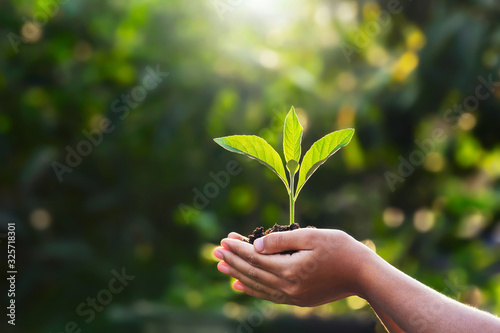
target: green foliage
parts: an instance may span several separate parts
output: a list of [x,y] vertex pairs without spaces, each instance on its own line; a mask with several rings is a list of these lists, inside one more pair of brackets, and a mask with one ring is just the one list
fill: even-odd
[[297,116],[293,105],[291,109],[287,115],[285,119],[284,131],[283,148],[285,159],[285,163],[290,174],[293,175],[298,171],[301,154],[301,146],[303,131],[303,129]]
[[314,143],[304,156],[300,170],[297,191],[295,197],[296,198],[304,185],[314,172],[330,157],[341,148],[347,145],[351,140],[354,134],[355,129],[344,129],[329,134]]
[[[255,159],[265,165],[278,175],[285,185],[289,194],[290,202],[290,224],[294,224],[295,202],[301,189],[314,172],[331,156],[341,148],[347,145],[354,135],[354,129],[349,129],[341,130],[331,133],[314,143],[305,155],[301,167],[300,160],[303,129],[293,106],[285,118],[283,133],[283,150],[285,158],[285,163],[289,174],[290,186],[285,178],[283,164],[279,155],[265,140],[257,136],[252,136],[238,135],[219,138],[215,138],[214,141],[224,148],[232,152],[243,154],[250,158]],[[294,185],[296,172],[300,169],[298,186],[296,192]]]
[[236,136],[231,136],[213,139],[214,141],[224,148],[232,152],[242,154],[250,158],[255,159],[276,173],[288,189],[289,188],[281,158],[278,153],[274,150],[272,146],[263,139],[257,136],[235,135]]

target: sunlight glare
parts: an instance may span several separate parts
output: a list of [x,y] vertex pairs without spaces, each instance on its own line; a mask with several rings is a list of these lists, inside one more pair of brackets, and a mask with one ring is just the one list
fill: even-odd
[[257,13],[264,14],[273,14],[277,13],[282,10],[283,6],[283,1],[279,0],[250,0],[245,2],[245,4],[247,8]]

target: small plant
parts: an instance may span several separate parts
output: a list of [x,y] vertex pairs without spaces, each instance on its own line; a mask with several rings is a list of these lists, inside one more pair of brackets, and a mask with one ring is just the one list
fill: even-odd
[[[282,180],[286,187],[290,200],[290,226],[294,223],[295,202],[300,192],[304,185],[314,172],[331,156],[341,148],[347,145],[354,135],[354,129],[344,129],[330,133],[314,143],[304,156],[301,163],[299,163],[301,155],[301,144],[303,132],[303,128],[300,123],[293,106],[285,118],[284,129],[283,148],[286,164],[289,175],[289,182],[287,179],[282,161],[279,155],[267,141],[260,137],[252,135],[237,135],[218,138],[214,139],[215,142],[224,148],[232,152],[242,154],[250,158],[255,159],[269,168]],[[298,182],[295,188],[295,174],[299,172]]]

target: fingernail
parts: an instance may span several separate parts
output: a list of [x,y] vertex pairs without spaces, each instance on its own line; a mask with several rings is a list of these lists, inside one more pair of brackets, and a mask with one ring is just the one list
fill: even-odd
[[214,256],[219,259],[222,260],[224,259],[222,252],[218,249],[215,249],[214,252]]
[[261,238],[259,238],[254,241],[254,247],[258,252],[262,252],[264,250],[263,239]]
[[219,263],[217,267],[219,271],[225,274],[228,274],[229,272],[229,268],[226,264],[222,263]]
[[233,288],[240,291],[243,291],[243,286],[240,281],[235,281],[233,284]]

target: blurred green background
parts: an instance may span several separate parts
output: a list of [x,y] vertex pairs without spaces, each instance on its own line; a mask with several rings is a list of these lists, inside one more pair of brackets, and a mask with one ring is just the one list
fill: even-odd
[[[261,134],[281,153],[281,133],[284,116],[293,104],[305,129],[303,152],[318,138],[336,129],[356,127],[355,139],[317,171],[303,190],[296,206],[296,219],[303,225],[342,229],[373,248],[385,259],[415,278],[456,299],[500,315],[500,89],[483,81],[500,81],[500,5],[496,0],[462,1],[208,0],[202,1],[158,0],[50,0],[42,1],[0,1],[0,180],[0,232],[5,236],[8,221],[17,223],[17,328],[19,332],[62,332],[80,329],[84,332],[292,332],[315,331],[374,332],[375,319],[366,303],[356,297],[312,309],[272,305],[233,291],[228,277],[218,272],[211,250],[232,230],[248,235],[255,227],[288,222],[288,198],[280,181],[260,164],[220,149],[211,138],[234,134]],[[243,170],[204,199],[200,195],[213,180],[211,174],[224,171],[230,161],[236,161]],[[119,293],[110,293],[109,282],[122,269],[134,277]],[[88,297],[104,299],[106,304],[82,315]],[[2,310],[2,331],[11,332]],[[2,279],[2,296],[6,305],[6,280]],[[0,248],[6,252],[6,238],[1,238]],[[98,131],[107,118],[107,132]],[[151,76],[155,70],[168,74]],[[97,144],[88,144],[90,134]]]

